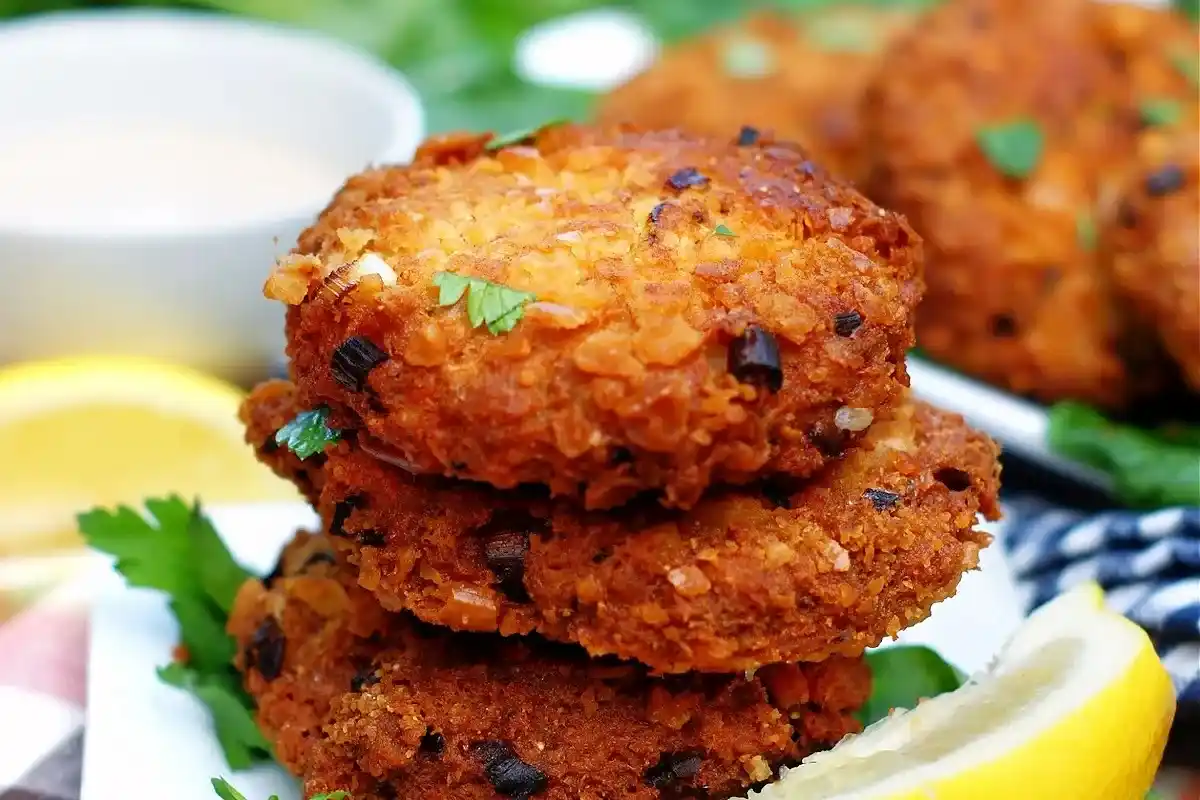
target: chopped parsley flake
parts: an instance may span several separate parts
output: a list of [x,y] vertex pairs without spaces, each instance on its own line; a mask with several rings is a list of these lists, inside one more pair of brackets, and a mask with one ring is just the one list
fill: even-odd
[[331,428],[327,423],[330,411],[323,406],[309,411],[302,412],[276,432],[275,439],[276,444],[285,445],[302,461],[314,455],[323,452],[329,445],[337,442],[341,437],[341,431]]
[[1182,108],[1179,102],[1168,98],[1154,98],[1142,102],[1140,106],[1140,115],[1144,124],[1151,126],[1169,126],[1178,122],[1182,116]]
[[1003,174],[1012,178],[1024,178],[1034,170],[1040,160],[1044,144],[1042,131],[1036,122],[1030,119],[1019,119],[984,128],[977,132],[978,144],[990,162]]
[[724,224],[718,224],[713,232],[717,235],[727,237],[735,237],[736,235],[731,229]]
[[569,120],[563,119],[555,119],[536,126],[496,135],[484,145],[487,151],[495,151],[508,147],[526,143],[533,139],[539,132],[545,128],[562,124]]
[[740,37],[726,44],[723,53],[724,69],[729,76],[740,79],[761,79],[770,75],[775,71],[774,55],[766,44],[755,39],[747,37]]
[[1180,50],[1170,54],[1171,61],[1174,66],[1189,82],[1194,87],[1200,86],[1200,57],[1195,52]]
[[485,323],[492,335],[511,331],[523,316],[525,305],[537,299],[534,293],[517,290],[485,279],[442,271],[433,275],[433,284],[439,288],[438,305],[444,307],[455,305],[466,294],[466,305],[468,318],[473,328]]
[[1090,213],[1082,211],[1076,215],[1076,225],[1077,239],[1079,244],[1084,250],[1091,251],[1095,249],[1097,238],[1097,231],[1095,222]]

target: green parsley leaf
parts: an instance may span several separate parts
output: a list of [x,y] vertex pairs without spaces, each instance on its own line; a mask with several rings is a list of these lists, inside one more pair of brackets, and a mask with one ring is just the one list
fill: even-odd
[[205,673],[179,663],[172,663],[159,669],[157,675],[164,683],[189,692],[208,707],[213,721],[214,730],[230,768],[234,770],[245,769],[259,762],[272,759],[270,746],[255,722],[251,702],[242,688],[239,675],[232,668],[225,672]]
[[271,758],[270,747],[253,721],[253,706],[232,663],[237,645],[224,629],[237,591],[251,574],[234,560],[198,504],[188,505],[179,496],[147,499],[144,503],[149,519],[124,505],[113,510],[95,509],[78,516],[79,529],[89,546],[116,557],[116,567],[129,585],[163,591],[179,624],[181,642],[187,652],[187,664],[173,663],[158,670],[160,680],[190,692],[209,708],[218,738],[230,768],[241,769]]
[[473,328],[485,324],[492,335],[511,331],[522,317],[525,305],[537,299],[535,294],[518,290],[480,278],[442,271],[433,275],[433,284],[439,288],[438,304],[443,307],[455,305],[465,294],[468,319]]
[[1079,211],[1076,216],[1076,224],[1077,240],[1081,248],[1088,251],[1094,250],[1097,242],[1097,230],[1095,222],[1091,214],[1085,211]]
[[1035,121],[1028,119],[1018,119],[1013,121],[983,128],[977,132],[977,141],[981,149],[992,164],[1004,175],[1014,178],[1023,178],[1033,171],[1040,160],[1044,144],[1042,131]]
[[1200,55],[1193,51],[1185,50],[1178,50],[1170,55],[1172,64],[1189,82],[1194,87],[1200,86]]
[[872,672],[872,695],[858,713],[858,719],[866,726],[886,717],[892,709],[913,709],[920,700],[958,689],[965,681],[965,677],[935,651],[925,646],[909,645],[898,645],[866,652],[866,660]]
[[1060,402],[1051,408],[1049,418],[1048,444],[1054,452],[1102,471],[1112,478],[1115,491],[1125,505],[1140,508],[1154,508],[1177,505],[1200,505],[1200,429],[1192,428],[1148,430],[1109,420],[1093,408],[1074,402]]
[[324,406],[308,411],[302,412],[276,432],[275,439],[276,444],[286,445],[301,461],[323,451],[330,445],[340,440],[341,432],[330,427],[327,422],[330,410]]
[[545,128],[563,124],[570,121],[564,118],[559,118],[535,126],[496,135],[484,145],[487,151],[495,151],[511,146],[523,144],[532,139]]
[[736,235],[731,229],[724,224],[718,224],[714,231],[716,235],[727,237],[735,237]]
[[1177,123],[1182,118],[1182,107],[1180,103],[1172,99],[1166,98],[1153,98],[1142,102],[1140,106],[1140,115],[1144,124],[1151,126],[1169,126]]
[[729,76],[739,79],[760,79],[771,75],[775,70],[774,56],[768,45],[756,39],[742,36],[726,43],[723,52],[723,62],[725,71]]
[[[212,778],[212,785],[218,797],[222,800],[247,800],[247,798],[223,778]],[[309,800],[350,800],[350,795],[347,791],[338,790],[327,793],[321,793],[310,796]],[[278,795],[272,795],[269,800],[279,800]]]
[[1172,0],[1172,5],[1176,10],[1189,18],[1192,22],[1200,22],[1200,0]]
[[219,777],[211,779],[212,786],[217,796],[223,800],[247,800],[247,798],[223,778]]

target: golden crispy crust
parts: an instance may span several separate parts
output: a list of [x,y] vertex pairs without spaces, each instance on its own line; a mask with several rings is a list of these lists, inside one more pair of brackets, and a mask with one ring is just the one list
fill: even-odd
[[876,71],[883,50],[919,18],[919,9],[911,5],[893,8],[843,3],[796,15],[765,11],[667,49],[652,66],[609,94],[600,104],[599,119],[611,123],[629,122],[652,128],[679,127],[724,139],[736,137],[741,127],[747,125],[802,144],[812,152],[814,159],[835,174],[857,183],[865,177],[864,139],[860,115],[860,95]]
[[727,797],[769,777],[774,770],[859,729],[851,715],[870,695],[870,675],[862,658],[834,659],[815,665],[779,665],[755,676],[684,676],[654,680],[641,666],[612,660],[589,660],[579,648],[546,643],[536,637],[502,638],[494,635],[451,633],[418,623],[406,614],[384,614],[369,594],[354,585],[347,569],[313,557],[322,547],[320,540],[301,535],[284,561],[305,567],[275,580],[270,589],[252,580],[239,593],[229,625],[239,644],[239,665],[258,708],[258,721],[282,763],[304,780],[306,793],[346,790],[357,800],[490,800],[500,795],[560,800],[689,796],[688,788],[708,786],[706,797]]
[[[798,148],[764,139],[752,146],[697,140],[678,133],[560,126],[543,131],[532,145],[485,152],[486,137],[457,136],[425,143],[413,166],[373,170],[351,179],[272,278],[269,293],[292,301],[287,324],[292,373],[305,403],[331,405],[337,426],[363,428],[400,450],[415,471],[485,481],[503,489],[534,482],[598,508],[615,506],[644,490],[663,490],[666,505],[690,507],[711,482],[746,482],[765,470],[810,475],[831,457],[811,440],[831,431],[840,406],[885,410],[908,382],[902,359],[911,342],[912,311],[921,294],[921,243],[905,221],[824,175]],[[440,308],[432,276],[440,270],[481,277],[538,295],[511,332],[498,335],[470,326],[462,303]],[[333,352],[351,336],[365,337],[386,356],[354,392],[332,375]],[[762,331],[777,343],[782,372],[753,377],[731,365],[730,351]],[[320,289],[320,276],[365,253],[384,257],[396,279],[369,277],[346,289],[345,268]]]
[[1184,106],[1180,125],[1167,129],[1153,129],[1142,135],[1137,166],[1132,170],[1103,234],[1103,249],[1111,255],[1111,268],[1117,286],[1148,327],[1153,329],[1192,389],[1200,392],[1200,158],[1196,150],[1200,135],[1200,111],[1194,103]]
[[877,423],[861,445],[804,486],[712,491],[689,512],[672,512],[644,502],[616,511],[588,514],[534,492],[500,492],[481,485],[411,476],[346,441],[326,452],[319,509],[337,544],[359,568],[359,581],[392,610],[408,610],[429,622],[458,629],[540,634],[585,645],[589,652],[636,659],[662,672],[743,670],[777,662],[854,655],[926,617],[932,604],[953,594],[962,572],[974,566],[989,537],[975,529],[976,513],[997,516],[997,446],[953,415],[906,402],[891,421]]
[[[1180,74],[1147,66],[1148,57],[1167,64],[1161,49],[1137,51],[1128,31],[1130,12],[1087,0],[963,0],[939,6],[923,20],[919,35],[905,37],[890,50],[868,97],[866,116],[877,164],[871,183],[873,197],[905,213],[928,240],[928,293],[918,316],[918,344],[934,358],[1012,390],[1050,401],[1070,396],[1113,407],[1155,387],[1152,377],[1139,374],[1142,364],[1123,360],[1126,348],[1135,348],[1104,268],[1087,231],[1107,201],[1138,124],[1135,86],[1185,80]],[[1004,176],[986,157],[976,139],[981,127],[1032,118],[1045,136],[1039,166],[1024,180]],[[1168,12],[1135,10],[1134,15],[1150,14],[1172,26],[1186,25]]]

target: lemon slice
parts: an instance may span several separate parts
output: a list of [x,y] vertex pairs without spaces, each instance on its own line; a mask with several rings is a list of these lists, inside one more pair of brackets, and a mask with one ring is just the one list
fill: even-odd
[[256,462],[251,448],[243,442],[243,428],[236,415],[243,394],[239,389],[202,374],[171,365],[137,359],[96,357],[19,365],[0,370],[0,438],[7,455],[0,462],[0,555],[76,544],[74,514],[93,506],[139,502],[144,496],[175,492],[210,503],[298,498],[296,490]]
[[752,797],[756,800],[861,800],[867,798],[918,800],[987,800],[1087,798],[1091,800],[1140,800],[1151,787],[1176,707],[1173,687],[1144,630],[1104,607],[1100,588],[1092,584],[1056,599],[1030,617],[989,669],[956,691],[922,702],[913,711],[898,711],[824,753],[816,754]]

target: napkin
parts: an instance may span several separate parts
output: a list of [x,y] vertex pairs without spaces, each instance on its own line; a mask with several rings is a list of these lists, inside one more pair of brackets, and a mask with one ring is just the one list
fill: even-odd
[[1062,508],[1039,496],[1008,497],[1005,545],[1021,599],[1029,611],[1079,583],[1095,580],[1106,590],[1108,605],[1143,626],[1149,633],[1176,687],[1179,704],[1200,704],[1200,508],[1168,508],[1151,512],[1111,511],[1092,513]]

